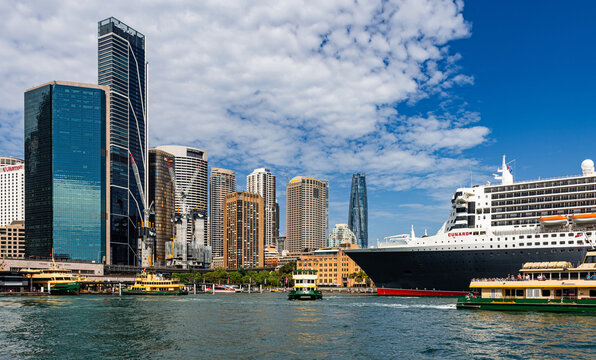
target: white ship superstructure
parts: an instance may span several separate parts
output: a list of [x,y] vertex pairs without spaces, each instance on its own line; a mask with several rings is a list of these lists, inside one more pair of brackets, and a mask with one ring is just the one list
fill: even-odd
[[501,184],[489,184],[457,189],[452,199],[452,207],[448,218],[436,235],[417,237],[413,233],[388,237],[378,247],[406,251],[436,251],[504,249],[518,250],[523,254],[524,250],[547,248],[552,252],[558,249],[562,252],[576,250],[569,248],[579,246],[592,247],[592,239],[596,239],[596,190],[596,175],[593,161],[588,159],[582,162],[582,174],[574,176],[518,182],[514,183],[512,175],[503,155],[502,165],[495,177]]

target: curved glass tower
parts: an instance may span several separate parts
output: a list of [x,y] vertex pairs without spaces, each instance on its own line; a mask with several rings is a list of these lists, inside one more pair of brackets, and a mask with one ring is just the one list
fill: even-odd
[[368,248],[368,218],[367,195],[365,174],[356,173],[352,177],[352,183],[350,196],[348,225],[350,229],[355,235],[357,239],[357,244],[362,248]]

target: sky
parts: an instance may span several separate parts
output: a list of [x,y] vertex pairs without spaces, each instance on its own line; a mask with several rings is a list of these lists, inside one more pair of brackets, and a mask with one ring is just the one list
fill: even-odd
[[23,157],[23,94],[26,89],[54,80],[97,83],[97,22],[112,15],[145,35],[149,69],[149,146],[174,144],[200,147],[208,152],[210,166],[236,170],[239,189],[245,189],[246,177],[254,168],[267,167],[277,176],[278,199],[282,213],[281,231],[285,233],[285,186],[292,177],[300,175],[330,180],[330,225],[347,222],[351,175],[359,171],[367,176],[369,216],[369,245],[386,236],[408,232],[413,224],[418,235],[436,232],[447,217],[455,188],[487,182],[506,154],[516,180],[579,174],[582,159],[595,158],[592,144],[595,127],[596,47],[595,2],[503,1],[297,1],[281,1],[214,1],[138,2],[32,1],[0,3],[0,110],[0,154]]

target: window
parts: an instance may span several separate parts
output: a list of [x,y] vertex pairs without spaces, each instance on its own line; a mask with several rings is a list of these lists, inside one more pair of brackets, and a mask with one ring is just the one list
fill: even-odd
[[526,297],[529,298],[539,298],[540,296],[540,289],[527,289],[526,292]]

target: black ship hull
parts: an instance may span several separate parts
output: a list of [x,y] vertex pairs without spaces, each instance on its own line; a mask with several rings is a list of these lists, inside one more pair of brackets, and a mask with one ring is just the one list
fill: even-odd
[[569,261],[575,266],[581,264],[589,247],[585,246],[525,249],[506,249],[443,251],[407,251],[397,248],[386,248],[345,250],[346,254],[358,264],[374,282],[377,288],[416,290],[428,291],[395,293],[379,291],[379,294],[399,294],[403,295],[412,294],[444,295],[450,292],[467,292],[472,278],[491,277],[505,277],[510,274],[517,274],[525,262]]

